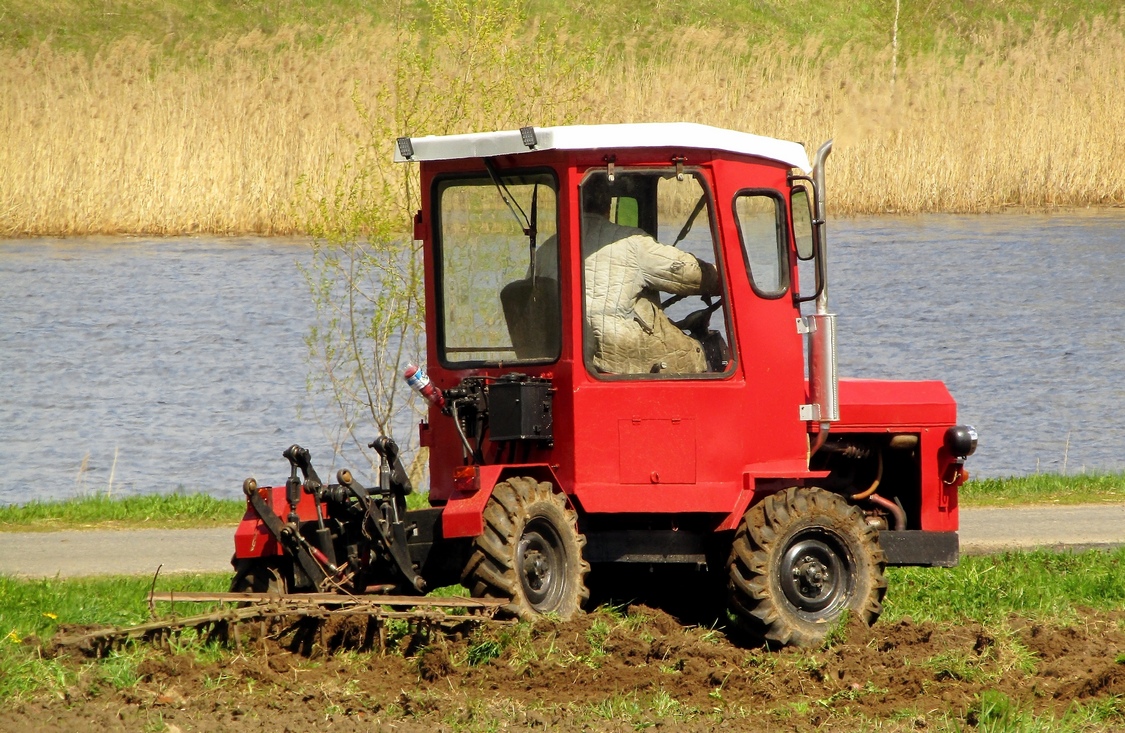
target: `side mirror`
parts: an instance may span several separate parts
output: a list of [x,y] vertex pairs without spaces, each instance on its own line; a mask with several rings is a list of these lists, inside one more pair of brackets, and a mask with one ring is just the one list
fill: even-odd
[[794,186],[791,191],[791,207],[793,222],[793,230],[797,255],[800,260],[805,261],[813,259],[815,252],[815,247],[813,227],[812,202],[807,191],[804,186]]

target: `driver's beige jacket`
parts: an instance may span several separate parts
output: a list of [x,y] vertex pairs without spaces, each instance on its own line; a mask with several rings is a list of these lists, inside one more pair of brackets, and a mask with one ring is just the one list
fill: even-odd
[[660,292],[692,296],[718,290],[714,267],[674,247],[661,244],[641,230],[617,225],[600,216],[587,214],[583,218],[583,246],[585,277],[586,338],[587,358],[599,371],[609,373],[648,373],[693,374],[707,371],[706,359],[700,343],[674,326],[660,308]]
[[[713,294],[719,291],[717,275],[714,266],[674,247],[660,244],[641,229],[618,225],[597,214],[584,213],[582,219],[582,247],[584,262],[586,329],[585,340],[586,360],[603,373],[647,373],[694,374],[706,371],[707,365],[701,345],[670,322],[659,306],[661,292],[686,295]],[[535,274],[557,280],[557,239],[553,236],[545,241],[536,254]]]

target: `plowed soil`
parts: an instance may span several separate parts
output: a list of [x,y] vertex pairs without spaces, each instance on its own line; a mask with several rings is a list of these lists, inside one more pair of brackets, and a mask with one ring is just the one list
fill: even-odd
[[219,661],[202,661],[200,655],[152,647],[136,669],[137,683],[116,688],[99,669],[72,652],[59,658],[82,673],[65,694],[17,703],[0,712],[0,730],[15,733],[50,730],[245,731],[419,731],[554,730],[623,731],[661,725],[670,730],[932,730],[977,725],[983,692],[998,691],[1031,716],[1061,715],[1073,705],[1125,695],[1123,614],[1086,613],[1080,623],[1050,626],[1014,617],[993,627],[936,625],[905,620],[847,627],[823,649],[771,651],[747,648],[718,631],[684,626],[660,610],[632,606],[624,618],[600,612],[570,622],[407,633],[387,653],[355,650],[363,630],[343,623],[325,627],[301,653],[292,651],[293,637],[247,639]]

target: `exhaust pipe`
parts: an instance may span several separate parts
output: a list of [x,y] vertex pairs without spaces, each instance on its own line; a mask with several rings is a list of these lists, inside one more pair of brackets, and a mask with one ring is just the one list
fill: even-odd
[[815,306],[815,313],[804,318],[807,343],[810,405],[802,406],[802,419],[819,422],[819,431],[815,444],[810,447],[809,457],[815,454],[827,439],[831,422],[839,420],[837,355],[836,350],[836,315],[828,312],[828,276],[824,163],[832,148],[832,140],[828,140],[817,150],[812,175],[816,193],[815,229],[817,240],[817,265],[820,281]]
[[817,194],[816,201],[816,226],[821,283],[820,291],[816,300],[816,312],[819,316],[828,314],[827,306],[828,296],[827,240],[826,231],[825,170],[825,162],[832,149],[833,140],[828,140],[817,150],[812,175]]
[[808,366],[811,404],[816,415],[810,415],[811,419],[819,421],[821,429],[816,448],[822,445],[827,436],[829,423],[839,420],[837,353],[836,348],[836,315],[828,312],[828,275],[825,190],[825,162],[832,149],[832,140],[828,140],[817,150],[813,171],[813,179],[816,190],[816,225],[818,269],[820,276],[820,286],[815,305],[815,313],[805,318],[808,344]]

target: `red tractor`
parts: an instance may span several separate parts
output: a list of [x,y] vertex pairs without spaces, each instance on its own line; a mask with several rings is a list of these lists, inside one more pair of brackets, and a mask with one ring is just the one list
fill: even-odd
[[404,498],[411,488],[393,440],[381,436],[372,445],[383,458],[378,487],[362,487],[346,470],[324,485],[299,445],[285,451],[292,471],[286,487],[261,488],[247,479],[248,511],[236,535],[235,590],[414,594],[460,582],[476,597],[505,599],[511,615],[570,617],[590,602],[590,590],[627,578],[725,614],[767,644],[817,644],[845,611],[871,624],[881,612],[887,565],[953,566],[958,560],[958,488],[967,477],[962,463],[976,449],[976,431],[956,424],[956,406],[943,383],[837,379],[835,316],[828,312],[824,187],[825,143],[812,165],[800,144],[700,125],[663,123],[557,127],[397,140],[396,161],[420,163],[422,200],[413,235],[424,243],[428,380],[421,370],[408,376],[431,399],[419,442],[429,448],[430,509],[407,511]]

